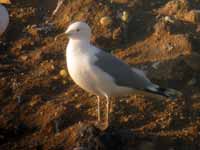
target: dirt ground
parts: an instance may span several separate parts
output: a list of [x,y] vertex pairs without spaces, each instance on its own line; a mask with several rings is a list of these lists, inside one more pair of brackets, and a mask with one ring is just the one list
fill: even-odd
[[[66,0],[54,17],[51,15],[57,4],[57,0],[34,0],[30,1],[24,0],[13,0],[12,4],[7,6],[10,14],[10,23],[8,29],[1,38],[0,49],[0,150],[88,150],[92,149],[107,150],[117,149],[122,150],[200,150],[200,144],[200,63],[194,67],[189,63],[193,60],[193,54],[200,54],[200,0],[116,0],[110,1],[98,0]],[[124,61],[145,71],[151,80],[163,86],[177,89],[184,93],[182,97],[174,100],[152,95],[145,96],[141,94],[115,98],[112,99],[113,106],[112,119],[109,129],[105,129],[100,125],[92,126],[96,120],[96,98],[76,86],[67,73],[66,65],[65,50],[68,40],[66,36],[57,36],[62,34],[70,23],[79,20],[86,21],[92,28],[93,32],[92,41],[95,45],[112,53]],[[97,133],[101,137],[95,141],[96,149],[87,146],[93,143],[89,140],[85,144],[86,149],[80,146],[80,132],[82,128]],[[100,23],[101,18],[106,16],[111,20],[107,26]],[[105,103],[102,99],[102,110],[104,110]],[[127,18],[123,21],[123,11]],[[98,147],[98,140],[103,146]]]

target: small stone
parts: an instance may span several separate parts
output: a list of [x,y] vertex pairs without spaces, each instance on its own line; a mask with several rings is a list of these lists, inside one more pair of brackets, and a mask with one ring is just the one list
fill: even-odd
[[75,94],[74,97],[76,98],[80,95],[77,94]]
[[58,112],[55,112],[54,114],[55,118],[58,114]]
[[124,22],[128,22],[129,20],[129,13],[127,11],[123,11],[121,16],[121,20]]
[[61,75],[59,76],[66,77],[67,75],[67,73],[65,69],[61,69],[63,70],[60,70],[59,74]]
[[170,44],[166,44],[166,50],[168,51],[172,51],[174,48],[174,46]]
[[31,42],[30,45],[33,46],[34,44],[34,42]]
[[52,79],[54,80],[58,80],[60,78],[57,76],[53,76]]
[[165,16],[164,19],[165,22],[174,23],[175,21],[169,16]]
[[32,108],[34,106],[39,102],[37,100],[34,100],[29,103],[29,104]]
[[28,56],[24,55],[20,57],[22,59],[20,60],[26,61],[28,58]]
[[157,69],[158,69],[160,62],[156,62],[152,64],[152,68]]
[[53,64],[51,66],[51,70],[54,70],[55,68]]
[[105,16],[100,19],[100,24],[104,26],[109,26],[113,23],[112,18],[108,16]]
[[76,109],[81,109],[83,105],[82,104],[78,104],[74,107],[76,107]]
[[20,50],[22,49],[22,45],[20,44],[15,47]]
[[22,99],[21,96],[17,96],[17,103],[20,104],[22,103]]

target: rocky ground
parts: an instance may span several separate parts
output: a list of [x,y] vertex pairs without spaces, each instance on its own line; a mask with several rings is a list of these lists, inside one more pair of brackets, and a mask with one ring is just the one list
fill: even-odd
[[[6,33],[1,37],[0,54],[0,149],[5,150],[86,150],[109,150],[113,149],[124,150],[196,150],[200,150],[200,80],[199,76],[200,68],[200,0],[115,0],[111,1],[95,0],[66,0],[56,14],[51,16],[57,4],[57,0],[29,0],[19,0],[7,6],[10,14],[10,23]],[[92,28],[93,32],[92,43],[112,53],[124,61],[145,71],[150,79],[164,87],[169,87],[180,90],[184,95],[180,98],[173,100],[156,96],[133,95],[112,99],[113,105],[112,120],[109,128],[105,129],[102,125],[95,125],[96,117],[96,97],[86,93],[73,83],[66,70],[65,49],[68,41],[67,37],[61,35],[70,23],[78,20],[86,21]],[[105,101],[102,101],[102,110],[104,110]]]

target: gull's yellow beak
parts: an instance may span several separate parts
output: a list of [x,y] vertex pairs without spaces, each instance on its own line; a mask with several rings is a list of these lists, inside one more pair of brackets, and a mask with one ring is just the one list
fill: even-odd
[[0,0],[0,4],[11,4],[11,1],[9,0]]

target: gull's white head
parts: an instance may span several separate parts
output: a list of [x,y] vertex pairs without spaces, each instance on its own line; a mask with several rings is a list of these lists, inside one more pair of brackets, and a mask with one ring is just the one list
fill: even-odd
[[91,36],[91,30],[89,26],[84,22],[74,22],[76,23],[72,23],[65,32],[70,39],[81,40],[89,40]]

